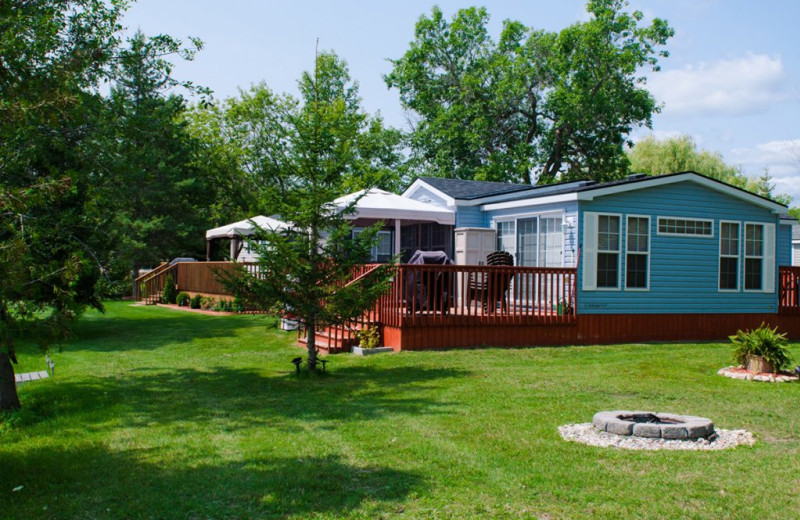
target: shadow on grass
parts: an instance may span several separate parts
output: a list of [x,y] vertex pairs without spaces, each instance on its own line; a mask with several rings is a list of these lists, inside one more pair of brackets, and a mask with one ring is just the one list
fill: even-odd
[[113,452],[101,447],[87,445],[62,449],[46,448],[4,457],[0,474],[0,510],[6,518],[284,518],[292,515],[327,514],[338,517],[360,508],[366,508],[375,513],[391,512],[394,502],[400,502],[410,493],[422,490],[425,481],[418,474],[377,466],[352,466],[338,456],[294,458],[256,458],[234,462],[228,461],[165,467],[142,460],[152,454],[137,452]]
[[71,420],[83,421],[89,429],[114,427],[107,420],[112,414],[117,425],[140,426],[177,422],[194,423],[200,427],[210,421],[218,421],[228,430],[260,426],[283,427],[294,421],[366,420],[391,415],[411,415],[452,413],[447,409],[455,404],[433,399],[429,395],[438,387],[437,380],[465,376],[468,372],[459,370],[417,367],[342,367],[324,377],[301,379],[286,375],[268,377],[251,370],[216,367],[205,369],[141,369],[146,373],[128,372],[118,377],[90,378],[79,381],[59,381],[33,389],[26,407],[31,411],[23,423],[30,425],[50,417],[72,415]]
[[142,350],[155,350],[165,345],[189,342],[196,338],[212,338],[229,337],[232,333],[245,329],[258,328],[265,329],[274,327],[276,322],[274,318],[263,316],[256,318],[252,316],[213,316],[185,313],[168,309],[156,309],[141,316],[136,316],[137,308],[134,307],[123,316],[117,315],[107,315],[79,321],[75,329],[75,340],[64,346],[68,351],[85,351],[108,352],[131,349]]

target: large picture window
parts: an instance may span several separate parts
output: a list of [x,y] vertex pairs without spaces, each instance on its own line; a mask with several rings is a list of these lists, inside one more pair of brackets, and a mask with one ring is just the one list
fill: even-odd
[[739,277],[740,235],[740,225],[736,222],[720,222],[720,230],[719,289],[734,291],[739,289],[738,281]]
[[620,243],[620,217],[612,215],[604,215],[600,214],[598,218],[597,253],[597,288],[619,288],[619,265]]
[[748,224],[745,225],[745,250],[744,273],[744,286],[745,290],[763,290],[764,241],[764,226],[761,224]]
[[650,234],[649,227],[650,221],[649,217],[627,216],[626,269],[625,287],[628,289],[647,289],[649,286],[649,270]]

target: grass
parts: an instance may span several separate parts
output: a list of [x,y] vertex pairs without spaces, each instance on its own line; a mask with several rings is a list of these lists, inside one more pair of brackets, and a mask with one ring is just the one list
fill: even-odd
[[[345,355],[330,357],[328,377],[294,377],[290,359],[300,354],[291,334],[278,331],[266,318],[251,316],[206,316],[112,302],[105,315],[89,314],[78,327],[76,340],[54,355],[57,377],[19,387],[24,409],[0,423],[0,518],[177,518],[359,518],[791,518],[800,508],[800,384],[753,383],[718,377],[715,370],[730,363],[730,344],[674,344],[420,352],[359,358]],[[565,423],[588,422],[596,411],[623,408],[660,410],[711,417],[720,428],[745,428],[757,434],[757,445],[723,452],[632,452],[563,442],[555,429]],[[18,371],[43,370],[43,356],[31,345],[21,345]],[[800,360],[800,347],[792,343],[794,358]]]

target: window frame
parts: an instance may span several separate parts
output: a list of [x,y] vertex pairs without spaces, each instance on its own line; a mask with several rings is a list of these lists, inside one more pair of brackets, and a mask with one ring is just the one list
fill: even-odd
[[[596,286],[594,290],[599,291],[621,291],[622,287],[621,258],[623,253],[622,246],[623,236],[622,232],[623,214],[619,213],[611,213],[597,212],[597,225],[596,236],[597,242],[595,266]],[[616,251],[600,249],[600,217],[618,217],[618,248]],[[616,286],[599,286],[599,258],[600,254],[617,254],[617,267]]]
[[[743,260],[742,265],[742,291],[750,293],[760,293],[767,292],[765,288],[765,279],[766,243],[766,223],[760,222],[744,221],[743,225],[742,256]],[[760,287],[756,289],[747,289],[746,284],[747,278],[746,263],[748,259],[758,259],[761,261],[760,276]],[[747,255],[747,226],[759,226],[761,229],[761,255]]]
[[[535,267],[540,267],[539,251],[541,236],[541,220],[544,218],[551,218],[560,217],[562,222],[561,241],[561,265],[551,267],[566,267],[567,254],[566,241],[566,234],[563,229],[568,213],[563,210],[552,210],[548,211],[516,213],[512,215],[504,215],[491,218],[491,227],[498,233],[498,223],[513,222],[513,243],[514,251],[510,251],[514,258],[514,266],[519,265],[519,220],[537,218],[536,244],[537,264]],[[499,236],[496,236],[495,243],[497,247]]]
[[[741,292],[743,287],[742,270],[743,245],[742,234],[743,223],[739,221],[729,220],[719,220],[718,264],[718,271],[717,284],[718,292],[733,293]],[[722,268],[721,263],[723,258],[737,258],[736,281],[736,289],[721,288],[721,282]],[[736,249],[737,255],[735,256],[729,254],[723,255],[722,250],[722,242],[723,238],[722,229],[723,224],[737,225],[737,247]]]
[[[658,216],[657,219],[656,232],[658,236],[663,236],[687,238],[696,238],[713,239],[715,235],[714,232],[714,219],[691,218],[689,217],[665,216]],[[689,221],[706,223],[710,224],[710,234],[692,234],[684,233],[662,232],[661,229],[661,220],[672,220],[688,222]]]
[[[646,292],[650,290],[650,281],[651,271],[650,264],[652,244],[652,232],[651,227],[652,221],[650,215],[634,214],[625,214],[625,275],[624,290],[634,292]],[[629,241],[630,219],[643,219],[647,221],[646,229],[647,231],[647,248],[646,252],[636,251],[632,253],[629,249]],[[644,287],[628,287],[628,255],[646,256],[646,283]]]

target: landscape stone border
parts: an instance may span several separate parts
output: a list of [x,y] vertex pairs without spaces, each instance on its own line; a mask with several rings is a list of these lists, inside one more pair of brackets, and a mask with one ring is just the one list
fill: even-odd
[[[631,411],[619,410],[617,411],[603,411],[595,414],[592,423],[597,430],[617,435],[678,440],[708,438],[715,433],[713,422],[709,419],[701,417],[668,413],[657,413],[646,411]],[[663,422],[647,422],[647,419],[654,417]]]
[[726,377],[742,380],[747,380],[765,382],[793,382],[799,380],[798,376],[789,374],[757,373],[751,372],[740,366],[730,366],[720,369],[717,373]]
[[745,430],[731,430],[716,428],[716,437],[712,440],[701,438],[694,440],[679,440],[659,438],[649,438],[619,435],[597,430],[591,423],[562,425],[558,429],[560,436],[566,441],[575,442],[598,447],[607,447],[631,450],[645,450],[649,451],[662,450],[711,451],[730,449],[740,445],[751,446],[756,442],[752,433]]

